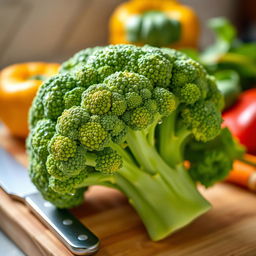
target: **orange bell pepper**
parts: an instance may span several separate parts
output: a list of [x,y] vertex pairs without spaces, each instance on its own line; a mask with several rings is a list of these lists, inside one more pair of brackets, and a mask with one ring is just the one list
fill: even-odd
[[55,63],[32,62],[28,62],[9,66],[3,69],[0,74],[0,119],[8,128],[12,135],[24,138],[28,135],[28,112],[31,105],[33,99],[39,87],[43,82],[43,80],[49,77],[58,73],[59,68],[59,64]]
[[109,25],[110,38],[109,40],[111,44],[125,44],[132,43],[138,45],[149,44],[160,47],[171,47],[175,48],[190,47],[197,47],[199,35],[199,21],[195,12],[190,8],[180,3],[176,0],[131,0],[118,6],[111,17]]

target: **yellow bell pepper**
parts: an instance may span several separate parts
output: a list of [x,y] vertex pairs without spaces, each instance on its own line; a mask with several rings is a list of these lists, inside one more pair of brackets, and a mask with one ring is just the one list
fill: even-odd
[[28,112],[31,105],[33,99],[40,85],[42,84],[43,80],[49,77],[58,73],[59,68],[59,64],[54,63],[32,62],[24,63],[12,65],[7,67],[1,71],[0,76],[0,119],[8,128],[12,135],[24,138],[28,135]]
[[199,21],[197,16],[193,10],[188,7],[181,4],[177,1],[173,0],[131,0],[124,3],[117,7],[112,16],[109,23],[110,43],[113,44],[126,44],[130,43],[138,45],[149,44],[154,46],[179,48],[186,47],[197,47],[199,35]]

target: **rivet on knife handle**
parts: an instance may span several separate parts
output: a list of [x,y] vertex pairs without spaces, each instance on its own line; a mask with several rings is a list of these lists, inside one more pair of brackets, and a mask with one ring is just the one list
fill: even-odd
[[97,251],[99,246],[99,239],[77,219],[73,216],[66,210],[58,209],[50,203],[44,200],[39,193],[35,193],[30,195],[25,198],[26,203],[37,217],[38,217],[46,224],[48,228],[56,234],[63,242],[68,248],[71,252],[77,255],[90,255]]

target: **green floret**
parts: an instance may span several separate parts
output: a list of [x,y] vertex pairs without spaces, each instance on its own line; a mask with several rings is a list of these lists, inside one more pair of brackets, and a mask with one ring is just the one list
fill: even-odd
[[61,180],[57,179],[52,176],[50,176],[49,181],[49,187],[53,190],[58,193],[62,193],[73,194],[77,191],[75,190],[80,187],[84,180],[88,175],[87,173],[87,169],[85,169],[78,174],[78,175],[70,177],[69,178],[65,180]]
[[195,61],[189,58],[185,59],[179,59],[174,62],[173,67],[172,85],[177,86],[181,86],[187,83],[195,81],[199,78],[201,77],[202,73],[204,73],[204,71],[201,65]]
[[111,110],[112,114],[119,116],[123,114],[126,111],[127,107],[127,103],[123,95],[116,93],[112,93],[112,103]]
[[94,52],[99,50],[103,48],[104,47],[93,47],[95,48],[90,48],[84,49],[75,54],[72,58],[62,64],[60,71],[61,72],[63,73],[71,71],[79,65],[86,63],[87,60],[89,56],[93,54]]
[[68,179],[69,176],[68,176],[64,173],[57,167],[56,160],[53,156],[54,155],[49,155],[47,159],[46,166],[48,174],[52,176],[57,179],[61,180],[65,180]]
[[173,89],[174,88],[182,86],[188,83],[190,83],[194,81],[198,78],[199,74],[199,72],[196,66],[194,61],[190,59],[179,59],[175,61],[173,65],[173,73],[171,81],[171,85]]
[[[78,147],[74,156],[69,158],[68,160],[58,160],[57,162],[55,158],[55,161],[56,167],[64,174],[68,177],[73,176],[79,174],[82,170],[86,168],[86,153],[87,151],[82,146],[78,146]],[[52,156],[50,154],[50,156],[48,158]]]
[[127,127],[125,123],[120,119],[116,116],[112,114],[106,114],[108,115],[98,116],[97,115],[91,116],[91,121],[94,122],[101,124],[101,125],[108,133],[111,137],[112,141],[118,144],[122,143],[127,133]]
[[118,171],[122,166],[122,158],[117,152],[110,148],[106,148],[98,154],[96,160],[96,164],[95,169],[102,172],[107,173],[112,173]]
[[[159,108],[158,107],[157,101],[152,99],[148,100],[146,100],[144,104],[144,107],[150,112],[154,114],[156,114],[158,112]],[[167,108],[169,109],[168,106]],[[163,111],[159,111],[160,112],[161,112]],[[161,110],[163,110],[162,108]],[[162,114],[164,113],[160,113]]]
[[104,148],[110,141],[110,136],[108,132],[102,127],[102,125],[96,122],[89,122],[85,124],[79,129],[79,139],[82,144],[89,150],[100,150]]
[[79,128],[90,120],[90,115],[81,107],[73,107],[71,108],[63,111],[62,115],[58,118],[57,123],[56,129],[58,133],[71,139],[77,139],[79,134]]
[[150,80],[157,86],[162,87],[166,87],[170,85],[170,83],[172,75],[172,68],[173,66],[169,59],[165,58],[164,55],[161,55],[157,53],[148,53],[144,55],[138,60],[138,72],[143,75],[145,76]]
[[211,102],[204,102],[200,101],[198,102],[197,102],[193,105],[189,107],[185,107],[182,111],[182,117],[186,126],[191,130],[197,140],[205,142],[211,140],[217,136],[220,132],[221,124],[222,121],[221,114],[216,108],[214,104]]
[[56,160],[62,160],[67,161],[67,160],[75,155],[77,148],[76,142],[72,141],[70,138],[60,135],[58,135],[54,137],[50,141],[48,149],[49,151],[53,156]]
[[98,115],[102,115],[108,113],[111,108],[112,98],[112,94],[105,85],[101,84],[91,86],[88,90],[86,90],[82,96],[82,101],[81,105],[91,114]]
[[156,102],[158,106],[159,113],[162,115],[168,115],[176,109],[177,104],[175,96],[173,93],[163,88],[160,88],[158,87],[154,89],[153,94],[153,98]]
[[125,130],[125,125],[123,121],[118,118],[117,116],[113,115],[104,115],[106,116],[102,116],[99,121],[104,128],[105,129],[109,132],[114,135],[118,135],[124,128]]
[[48,80],[46,83],[42,102],[44,107],[44,112],[45,116],[51,119],[57,119],[59,115],[63,112],[65,104],[64,103],[64,98],[63,98],[65,94],[66,93],[72,89],[77,86],[79,86],[79,83],[69,75],[65,74],[66,75],[58,75],[53,78]]
[[55,123],[52,121],[47,119],[43,119],[38,122],[33,130],[30,135],[28,141],[27,145],[28,143],[29,150],[33,150],[33,152],[34,156],[42,161],[46,161],[48,154],[48,144],[55,133]]
[[214,103],[218,110],[223,110],[224,108],[225,103],[223,94],[220,91],[217,86],[215,78],[213,76],[209,76],[208,74],[207,79],[209,88],[208,86],[208,89],[207,100],[208,100]]
[[174,49],[168,48],[163,48],[161,49],[162,51],[165,55],[172,63],[177,60],[177,59],[182,60],[188,59],[188,57],[185,53],[178,51]]
[[[133,49],[137,47],[122,45],[124,46],[119,46],[120,51],[117,51],[117,46],[110,46],[97,51],[88,58],[88,63],[93,66],[97,69],[101,67],[108,66],[112,67],[114,71],[116,71],[123,70],[129,61],[129,48],[130,49]],[[132,52],[134,51],[130,50]]]
[[106,147],[108,148],[105,148],[101,151],[96,154],[91,153],[87,153],[86,156],[86,162],[89,166],[93,167],[98,171],[107,174],[111,174],[119,170],[122,166],[122,158],[116,151],[111,148]]
[[104,66],[97,68],[97,77],[99,82],[103,82],[105,78],[106,78],[115,72],[115,69],[112,67],[107,65],[105,66]]
[[[209,209],[210,205],[199,192],[195,184],[198,181],[207,186],[211,185],[224,177],[232,166],[232,161],[241,155],[241,151],[229,133],[221,129],[221,97],[214,80],[210,77],[201,65],[176,50],[155,48],[149,46],[139,47],[131,45],[111,45],[104,47],[83,50],[62,65],[61,73],[45,82],[40,88],[30,110],[30,133],[27,143],[27,147],[30,163],[29,171],[31,179],[45,199],[61,208],[72,207],[83,202],[83,193],[89,186],[100,185],[118,189],[124,193],[142,219],[152,240],[160,240],[188,224]],[[188,172],[184,166],[185,159],[191,162],[191,168]]]
[[208,153],[203,152],[202,159],[199,163],[195,164],[193,164],[189,171],[191,176],[194,181],[198,181],[206,187],[212,186],[217,181],[222,180],[227,176],[229,172],[232,168],[232,162],[226,160],[226,155],[221,152],[217,150],[217,151],[206,152]]
[[43,100],[39,97],[35,97],[33,101],[32,106],[29,111],[29,129],[33,129],[36,126],[37,122],[44,118],[44,109],[42,101]]
[[175,96],[176,94],[181,103],[182,102],[186,104],[192,104],[199,100],[201,96],[201,92],[199,88],[196,84],[192,83],[188,83],[174,89]]
[[72,74],[76,80],[80,82],[82,87],[87,88],[91,85],[94,84],[98,83],[99,79],[97,70],[96,70],[92,67],[88,65],[83,64],[79,64],[72,70]]
[[149,109],[143,106],[143,107],[136,108],[136,109],[129,112],[126,112],[124,116],[123,117],[124,122],[131,128],[135,130],[139,130],[147,128],[153,121],[154,120],[154,116],[152,114],[149,110]]
[[242,153],[243,155],[244,149],[235,140],[227,128],[226,128],[221,131],[220,135],[213,140],[206,143],[192,142],[186,149],[185,154],[191,165],[189,172],[191,176],[194,181],[198,181],[206,187],[212,186],[215,183],[221,180],[225,179],[229,172],[232,168],[233,158],[239,158]]
[[65,108],[68,109],[74,106],[80,106],[81,102],[81,98],[82,94],[83,93],[85,89],[81,87],[77,87],[72,90],[68,92],[64,95],[64,100]]
[[148,94],[152,91],[153,87],[152,81],[143,75],[132,72],[125,71],[123,72],[117,72],[111,75],[104,80],[104,82],[109,88],[112,92],[115,92],[124,95],[128,93],[136,93],[140,95],[144,98],[145,93],[146,94],[150,95]]
[[49,201],[59,208],[71,208],[82,203],[84,200],[84,192],[87,188],[82,188],[75,190],[73,194],[59,193],[57,193],[50,188],[49,183],[49,177],[50,177],[47,172],[46,168],[43,162],[40,162],[31,160],[30,163],[30,170],[29,174],[31,179],[41,193],[44,198],[44,199]]
[[125,94],[127,105],[128,109],[132,109],[136,108],[141,105],[142,105],[142,97],[138,94],[134,92],[129,93]]
[[[121,144],[125,142],[127,135],[128,131],[128,127],[126,126],[124,122],[123,121],[121,125],[119,124],[118,130],[114,129],[115,130],[111,131],[111,138],[112,142],[116,143],[117,144]],[[122,128],[121,130],[119,129]]]

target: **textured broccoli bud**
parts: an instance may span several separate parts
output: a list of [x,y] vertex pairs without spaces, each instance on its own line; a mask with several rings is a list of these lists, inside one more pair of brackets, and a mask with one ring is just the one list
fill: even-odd
[[192,104],[199,100],[201,96],[201,92],[199,88],[196,84],[192,83],[188,83],[176,88],[175,86],[174,91],[175,93],[181,102],[183,102],[187,104]]
[[136,108],[135,110],[128,112],[126,112],[126,113],[123,117],[124,122],[131,128],[135,130],[140,130],[145,128],[149,126],[149,124],[151,124],[154,119],[151,112],[147,108],[143,106],[143,107]]
[[79,129],[79,139],[82,144],[89,150],[100,150],[104,148],[110,141],[110,136],[106,130],[102,127],[102,125],[96,122],[89,122],[85,124]]
[[159,112],[160,114],[164,115],[168,115],[175,110],[177,105],[175,95],[171,92],[163,88],[160,88],[158,87],[154,89],[153,94],[153,98],[156,102],[158,106]]
[[126,100],[128,108],[129,109],[131,109],[136,108],[142,104],[142,97],[138,94],[134,92],[130,92],[132,93],[128,93],[124,96],[126,96]]
[[49,151],[53,156],[56,160],[68,160],[68,158],[72,157],[75,155],[77,147],[76,143],[67,137],[60,135],[59,135],[52,138],[49,144],[49,148],[48,149]]
[[222,123],[221,113],[217,110],[215,106],[212,102],[208,102],[198,101],[193,105],[189,107],[186,107],[183,109],[181,114],[185,124],[191,130],[193,134],[197,140],[205,142],[211,140],[217,136],[220,133],[221,129],[221,121]]
[[112,173],[118,171],[122,166],[122,158],[117,152],[110,148],[105,148],[103,151],[99,152],[98,156],[97,154],[95,169],[101,172],[108,173]]
[[86,168],[86,151],[83,146],[79,146],[74,156],[65,161],[61,160],[59,161],[55,161],[57,168],[61,170],[67,177],[77,175],[81,171]]
[[84,49],[75,54],[72,58],[62,64],[61,69],[60,71],[63,73],[71,71],[76,68],[76,67],[86,63],[89,56],[93,54],[94,52],[99,50],[103,48],[104,47],[93,47],[95,48],[90,48]]
[[[159,109],[158,106],[157,101],[152,99],[148,100],[146,100],[144,104],[144,106],[147,110],[153,114],[157,113]],[[164,112],[160,111],[161,114],[164,114],[162,113]],[[162,108],[161,110],[163,110]]]
[[204,159],[202,160],[196,164],[193,164],[189,171],[191,176],[194,181],[199,181],[206,187],[212,186],[216,181],[223,180],[227,175],[232,168],[232,162],[226,160],[226,156],[221,151],[215,150],[217,151],[212,151],[205,153],[204,151],[202,158]]
[[166,87],[170,85],[171,78],[172,74],[172,69],[173,65],[172,64],[168,59],[164,58],[161,57],[161,55],[152,53],[147,53],[138,60],[138,72],[150,79],[156,85],[160,87]]
[[91,85],[93,84],[97,84],[99,82],[98,73],[94,68],[89,65],[82,64],[78,64],[72,71],[72,74],[75,79],[80,82],[82,87],[87,88]]
[[68,109],[74,106],[80,106],[82,93],[83,93],[85,89],[81,87],[77,87],[72,90],[68,92],[64,95],[64,100],[65,108]]
[[63,112],[65,104],[64,101],[64,97],[65,93],[77,86],[77,83],[75,79],[68,75],[58,75],[46,81],[45,89],[46,87],[45,92],[43,96],[43,101],[44,113],[47,118],[53,119],[57,119],[62,112]]
[[116,92],[120,94],[124,95],[127,93],[131,93],[133,92],[138,94],[142,96],[141,94],[145,94],[144,90],[152,91],[153,87],[152,81],[150,80],[146,77],[142,75],[137,73],[124,71],[125,72],[117,72],[111,75],[104,80],[104,82],[112,92]]
[[48,144],[55,133],[55,123],[52,121],[47,119],[43,119],[38,122],[37,123],[35,127],[31,133],[29,137],[27,145],[29,150],[33,150],[33,155],[37,158],[42,161],[46,161],[48,153]]
[[31,160],[30,163],[30,170],[29,174],[31,179],[36,186],[42,194],[45,199],[51,202],[55,205],[60,208],[71,208],[82,203],[84,199],[84,192],[87,188],[82,188],[75,190],[73,194],[61,193],[57,193],[50,188],[49,183],[49,178],[46,167],[45,166],[43,162]]
[[57,179],[61,180],[65,180],[68,179],[69,176],[68,176],[64,173],[57,167],[56,160],[53,156],[54,155],[49,155],[47,159],[46,165],[48,174],[52,176]]
[[201,69],[200,64],[191,59],[179,59],[175,61],[173,65],[173,73],[171,81],[172,87],[177,87],[182,86],[188,83],[194,82],[195,81],[200,77]]
[[73,194],[75,193],[77,188],[82,184],[84,180],[87,176],[87,172],[86,170],[82,170],[78,175],[70,177],[69,178],[65,180],[61,180],[57,179],[52,176],[49,179],[49,187],[53,190],[58,193],[61,193]]
[[185,152],[186,158],[190,161],[191,165],[189,172],[191,176],[194,181],[198,181],[206,187],[212,186],[216,182],[224,179],[228,174],[232,167],[233,159],[239,157],[244,152],[244,148],[240,146],[237,142],[232,136],[228,129],[226,128],[221,130],[221,133],[215,139],[210,141],[206,143],[197,142],[193,142],[187,147]]
[[101,84],[96,85],[92,86],[87,90],[86,90],[82,96],[82,107],[84,107],[89,113],[97,115],[101,115],[105,114],[110,110],[111,106],[111,102],[112,94],[108,89],[107,87]]
[[104,115],[100,120],[100,121],[102,125],[107,131],[111,133],[111,135],[115,136],[117,135],[125,129],[125,125],[123,121],[118,118],[117,116],[113,115]]
[[208,89],[207,100],[208,100],[214,103],[218,110],[223,110],[225,104],[224,100],[224,96],[223,95],[219,90],[218,88],[214,77],[208,75],[207,77],[208,85]]
[[79,135],[79,128],[90,120],[90,116],[83,108],[79,107],[73,107],[71,108],[63,111],[62,115],[58,118],[57,123],[57,127],[56,125],[57,132],[64,136],[68,137],[72,139],[77,139]]
[[112,114],[119,116],[123,114],[126,110],[127,108],[127,103],[123,95],[116,93],[112,93],[112,105],[111,110]]

